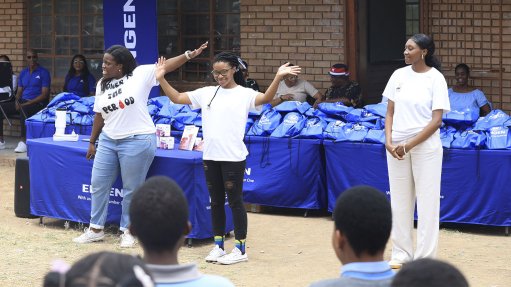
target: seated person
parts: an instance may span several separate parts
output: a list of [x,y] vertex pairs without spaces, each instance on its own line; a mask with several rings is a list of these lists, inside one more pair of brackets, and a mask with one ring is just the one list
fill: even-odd
[[490,104],[482,91],[469,85],[470,68],[464,63],[456,65],[455,72],[456,83],[453,87],[448,89],[449,98],[451,107],[451,110],[456,110],[460,111],[469,108],[479,110],[479,115],[484,116],[488,114],[491,110]]
[[361,89],[358,83],[354,81],[349,81],[349,75],[348,66],[344,64],[335,64],[330,68],[329,72],[331,83],[331,87],[327,89],[323,98],[319,101],[314,104],[315,109],[319,103],[324,102],[342,102],[344,105],[359,108],[363,107],[361,96]]
[[88,255],[79,260],[70,267],[58,267],[59,270],[51,271],[45,276],[43,286],[48,287],[73,286],[101,286],[150,287],[154,286],[150,273],[142,260],[136,256],[106,251],[102,251]]
[[141,186],[134,193],[130,207],[129,214],[131,219],[130,232],[133,236],[137,237],[141,244],[144,253],[143,258],[152,274],[157,286],[208,286],[214,287],[227,286],[235,286],[227,279],[219,276],[202,274],[196,264],[178,264],[178,252],[191,228],[191,224],[188,219],[189,215],[188,204],[183,192],[177,183],[171,179],[164,176],[155,176],[150,178]]
[[[28,67],[22,70],[18,79],[18,86],[15,101],[2,103],[2,107],[7,115],[20,114],[21,116],[21,139],[14,151],[18,153],[22,153],[27,151],[27,147],[24,141],[26,138],[26,133],[25,120],[46,107],[49,101],[49,94],[51,82],[50,74],[48,70],[38,64],[38,55],[36,51],[30,48],[27,52]],[[0,142],[3,142],[3,114],[0,112]]]
[[343,265],[340,278],[319,281],[310,285],[314,287],[353,286],[378,286],[383,287],[390,286],[394,274],[388,262],[383,260],[385,248],[391,232],[392,224],[392,216],[390,202],[382,192],[369,186],[356,186],[345,191],[338,197],[333,214],[334,224],[334,230],[332,236],[332,245],[336,255]]
[[[321,95],[317,89],[311,84],[305,80],[299,79],[297,75],[287,75],[279,84],[277,91],[274,98],[270,103],[273,107],[285,101],[294,101],[314,103],[316,101],[321,98]],[[293,64],[289,64],[289,66],[293,66]],[[310,98],[312,100],[307,100]]]
[[69,70],[65,78],[65,82],[64,84],[63,91],[73,93],[81,97],[85,97],[90,96],[95,94],[96,86],[96,81],[93,75],[89,72],[87,64],[86,59],[83,55],[78,54],[73,57],[71,61]]
[[[11,71],[12,86],[10,88],[9,86],[5,87],[0,87],[0,93],[11,93],[15,94],[15,93],[17,89],[17,76]],[[8,56],[6,55],[0,55],[0,62],[6,62],[10,63],[10,60]]]
[[461,287],[468,287],[469,285],[467,281],[461,272],[457,268],[450,264],[439,260],[427,258],[423,258],[411,262],[404,265],[394,278],[391,287],[425,287],[438,286]]
[[[17,86],[17,79],[16,75],[12,71],[12,67],[8,63],[6,66],[2,66],[2,72],[1,77],[0,94],[2,94],[1,100],[6,100],[13,95],[15,95]],[[2,126],[0,129],[1,133],[0,134],[0,150],[6,147],[3,137],[3,124],[1,121]],[[10,63],[10,58],[6,55],[0,55],[0,62],[5,62]],[[3,106],[8,104],[4,103],[0,103],[2,109],[5,107]],[[3,119],[3,115],[0,110],[0,119],[4,120]]]
[[260,89],[256,80],[249,78],[248,65],[248,64],[246,61],[242,60],[243,63],[245,67],[246,68],[241,70],[246,83],[246,87],[247,87],[260,92]]

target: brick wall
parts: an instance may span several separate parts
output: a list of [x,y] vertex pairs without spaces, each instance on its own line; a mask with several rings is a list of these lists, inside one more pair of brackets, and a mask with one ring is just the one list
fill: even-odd
[[243,0],[240,5],[241,31],[241,55],[249,64],[250,77],[257,80],[262,89],[266,89],[272,81],[279,66],[288,61],[303,68],[300,77],[307,80],[323,93],[326,88],[330,86],[330,80],[326,73],[333,63],[341,63],[345,62],[344,47],[344,6],[340,5],[338,0]]
[[[26,41],[26,12],[25,14],[26,5],[24,0],[4,0],[0,2],[0,54],[8,55],[12,63],[14,72],[18,75],[25,64],[24,58]],[[11,128],[4,120],[4,135],[9,136],[19,136],[20,130],[19,119],[12,120],[13,125]]]
[[429,16],[427,25],[429,32],[433,37],[437,46],[437,53],[442,63],[442,68],[450,86],[454,84],[454,67],[460,63],[466,63],[471,69],[472,85],[481,89],[492,103],[494,108],[502,109],[507,112],[511,112],[511,2],[496,0],[474,0],[470,1],[458,0],[430,0],[428,6]]

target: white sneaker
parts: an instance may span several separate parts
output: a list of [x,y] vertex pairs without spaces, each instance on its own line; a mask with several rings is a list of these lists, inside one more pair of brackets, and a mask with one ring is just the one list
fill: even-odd
[[5,141],[1,142],[0,143],[0,150],[2,150],[6,148],[6,146]]
[[120,236],[121,238],[120,247],[123,248],[132,248],[136,243],[136,239],[130,234],[129,230],[127,230]]
[[225,265],[229,265],[245,261],[248,261],[248,257],[247,253],[243,254],[241,252],[237,247],[233,247],[235,248],[228,254],[217,259],[217,262]]
[[102,229],[101,231],[96,233],[89,228],[85,228],[84,233],[78,237],[74,238],[73,242],[82,244],[85,243],[89,243],[103,240],[105,236],[104,232]]
[[217,262],[218,259],[226,255],[226,252],[217,245],[216,244],[214,248],[213,248],[205,259],[206,262]]
[[16,153],[23,153],[27,152],[27,148],[26,144],[22,141],[20,141],[17,146],[14,150]]

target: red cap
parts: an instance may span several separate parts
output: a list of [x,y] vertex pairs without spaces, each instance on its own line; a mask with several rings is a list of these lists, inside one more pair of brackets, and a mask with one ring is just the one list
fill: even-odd
[[348,76],[349,74],[349,73],[345,67],[334,67],[337,65],[335,65],[331,67],[329,71],[329,74],[333,76]]

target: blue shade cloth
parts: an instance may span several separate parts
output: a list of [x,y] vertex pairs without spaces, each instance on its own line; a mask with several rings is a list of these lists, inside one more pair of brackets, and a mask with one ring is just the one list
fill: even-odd
[[510,116],[501,110],[497,109],[493,110],[488,114],[484,117],[479,118],[475,124],[474,125],[473,130],[478,130],[482,131],[490,129],[492,127],[501,126],[505,124],[510,118]]
[[505,126],[497,126],[493,127],[486,131],[486,142],[485,144],[487,149],[511,149],[511,132],[509,127]]
[[[448,222],[502,226],[511,226],[511,188],[511,150],[475,150],[445,149],[443,157],[441,191],[440,222]],[[360,184],[373,186],[390,196],[385,146],[378,144],[343,142],[336,143],[326,140],[322,142],[325,149],[327,193],[328,199],[328,210],[332,211],[335,206],[335,200],[346,189]]]
[[305,125],[305,117],[298,112],[288,112],[284,117],[282,121],[278,127],[272,132],[270,136],[282,138],[283,137],[293,137],[299,134]]
[[[79,222],[88,223],[90,219],[90,181],[93,161],[85,160],[88,142],[53,142],[51,138],[27,140],[31,180],[31,214]],[[200,239],[212,237],[213,233],[211,224],[209,195],[206,184],[202,163],[202,153],[193,151],[165,150],[157,149],[155,157],[147,176],[164,175],[174,179],[183,189],[189,205],[189,219],[192,225],[192,230],[188,237]],[[111,192],[107,222],[118,224],[120,220],[122,195],[122,184],[119,177],[114,184]],[[233,230],[230,208],[226,205],[226,214],[227,220],[226,233]]]

